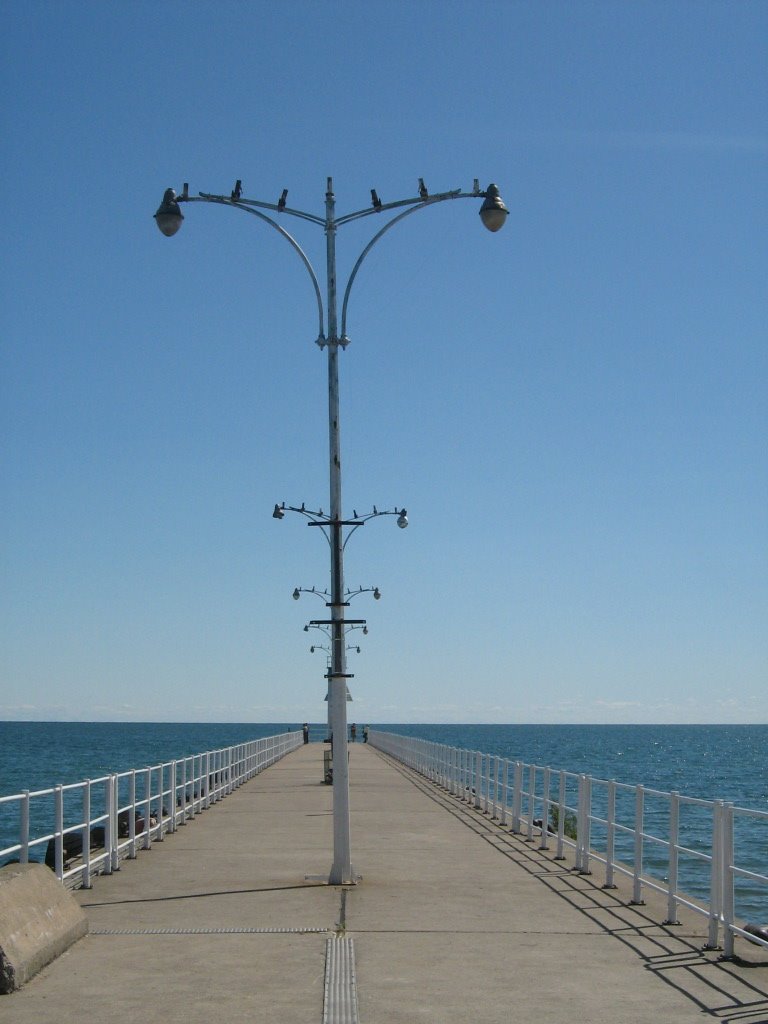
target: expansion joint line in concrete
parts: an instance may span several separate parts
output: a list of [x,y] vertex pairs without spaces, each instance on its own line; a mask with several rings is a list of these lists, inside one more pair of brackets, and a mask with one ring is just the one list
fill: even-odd
[[323,1024],[359,1024],[354,952],[354,944],[351,938],[333,937],[327,939],[323,1015]]
[[89,934],[102,936],[153,935],[230,935],[253,934],[315,934],[328,932],[328,927],[260,927],[230,927],[212,928],[208,927],[192,928],[179,928],[109,929],[90,928]]
[[342,888],[340,896],[340,904],[339,919],[336,926],[336,933],[337,937],[342,937],[346,930],[346,906],[347,890]]

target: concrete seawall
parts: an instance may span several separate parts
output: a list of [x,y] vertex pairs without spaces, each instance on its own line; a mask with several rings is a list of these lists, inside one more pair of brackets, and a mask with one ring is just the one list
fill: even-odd
[[[110,877],[96,878],[93,889],[76,892],[91,932],[17,993],[0,997],[0,1024],[49,1024],[78,1019],[104,1021],[126,1011],[166,1022],[318,1022],[358,1020],[364,1024],[506,1022],[522,1014],[545,1024],[573,1019],[594,1024],[685,1024],[709,1019],[753,1024],[768,1021],[768,956],[745,943],[736,948],[743,960],[721,963],[716,952],[704,951],[706,920],[682,915],[679,927],[663,927],[664,905],[631,907],[627,889],[606,890],[499,825],[362,743],[350,747],[353,862],[363,880],[355,887],[330,887],[315,880],[331,866],[331,789],[322,783],[322,745],[303,746]],[[350,1004],[328,1006],[330,990],[352,993]],[[343,979],[329,987],[329,960]]]

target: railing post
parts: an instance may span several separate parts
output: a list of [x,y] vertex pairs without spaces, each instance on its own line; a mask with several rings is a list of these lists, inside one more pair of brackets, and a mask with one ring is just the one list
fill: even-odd
[[129,781],[129,808],[128,812],[129,858],[134,860],[137,856],[136,829],[136,770],[131,770]]
[[493,820],[497,820],[499,816],[499,796],[500,770],[500,762],[501,760],[499,756],[492,757],[493,767],[493,786],[491,804],[491,815]]
[[164,768],[162,764],[158,766],[158,794],[157,817],[158,825],[156,839],[157,842],[162,842],[164,838],[163,825],[163,805],[164,783]]
[[508,803],[507,799],[508,787],[508,775],[509,763],[506,757],[503,761],[502,771],[501,794],[501,814],[500,823],[503,828],[507,825],[507,811]]
[[177,808],[179,811],[179,825],[185,825],[187,815],[186,811],[187,795],[187,763],[188,759],[185,757],[180,761],[181,769],[179,784],[179,794]]
[[482,754],[476,750],[475,755],[474,804],[475,809],[480,809],[482,805]]
[[197,759],[195,755],[190,756],[190,769],[191,775],[189,780],[191,787],[191,797],[188,803],[188,815],[190,819],[194,819],[196,815],[196,810],[199,786],[198,770],[196,766]]
[[[90,842],[91,796],[91,780],[87,779],[84,784],[83,793],[82,815],[83,819],[82,848],[83,869],[81,882],[82,888],[88,889],[92,888],[90,875],[91,871]],[[109,857],[109,849],[106,845],[106,833],[105,835],[105,848]]]
[[514,768],[513,810],[512,825],[512,832],[519,834],[521,830],[522,786],[523,762],[516,761]]
[[145,809],[144,816],[144,832],[143,849],[148,850],[151,848],[151,828],[150,824],[151,818],[151,767],[147,766],[144,770],[145,788],[145,795],[144,805]]
[[564,839],[566,808],[566,774],[563,769],[559,773],[558,807],[558,820],[556,854],[555,859],[560,860],[565,859],[564,852]]
[[584,822],[585,813],[584,808],[584,787],[585,777],[582,773],[578,778],[577,821],[577,834],[576,845],[575,868],[581,874],[584,864],[584,842],[583,838]]
[[579,809],[577,817],[577,859],[576,866],[580,874],[585,875],[591,874],[590,863],[591,835],[591,776],[581,775],[579,779]]
[[667,918],[663,923],[667,925],[678,925],[677,912],[677,899],[679,852],[679,821],[680,799],[678,791],[672,791],[670,795],[670,810],[669,833],[668,862]]
[[64,822],[63,807],[63,786],[57,785],[54,790],[54,803],[55,823],[54,827],[55,837],[54,841],[55,847],[55,873],[58,880],[63,881],[64,868],[63,835]]
[[21,847],[19,857],[20,863],[25,864],[29,862],[30,809],[30,791],[26,788],[22,793],[23,798],[20,807],[20,843]]
[[105,834],[105,846],[108,851],[107,859],[112,871],[118,871],[120,866],[119,860],[117,819],[118,811],[119,793],[118,784],[119,780],[117,774],[111,774],[108,779],[107,786],[107,804]]
[[633,892],[630,905],[645,905],[642,896],[643,845],[644,819],[644,789],[643,785],[637,785],[636,789],[634,833],[633,882]]
[[606,863],[604,889],[615,889],[614,877],[615,857],[616,806],[616,784],[615,780],[608,781],[607,806],[606,847]]
[[734,954],[734,934],[733,930],[735,910],[734,901],[734,813],[733,803],[727,802],[723,808],[722,878],[723,882],[723,893],[722,908],[724,956],[731,959]]
[[170,810],[171,821],[169,830],[173,833],[177,832],[178,821],[177,788],[177,763],[175,759],[170,762],[169,777],[169,788],[170,792],[169,799],[171,805]]
[[[213,801],[214,805],[220,798],[220,751],[212,751],[212,763]],[[270,755],[271,757],[271,745],[270,750],[265,767],[271,764]]]
[[544,850],[548,849],[549,808],[549,803],[550,781],[551,771],[549,767],[545,767],[544,771],[543,780],[542,809],[542,824],[539,849]]
[[533,842],[533,823],[535,815],[535,799],[536,777],[536,766],[532,764],[529,767],[527,811],[527,832],[526,841]]
[[724,829],[725,805],[721,799],[713,803],[713,818],[710,891],[710,910],[709,919],[707,949],[718,949],[719,926],[723,910],[723,895]]

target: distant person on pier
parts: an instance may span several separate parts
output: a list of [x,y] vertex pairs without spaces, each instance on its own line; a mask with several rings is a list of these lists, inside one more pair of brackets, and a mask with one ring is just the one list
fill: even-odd
[[302,727],[303,736],[303,740],[304,744],[309,744],[309,724],[305,722]]
[[357,731],[357,727],[355,723],[352,723],[350,727],[350,732],[351,742],[356,742]]
[[369,725],[364,725],[363,730],[363,742],[366,743],[368,742],[369,729]]

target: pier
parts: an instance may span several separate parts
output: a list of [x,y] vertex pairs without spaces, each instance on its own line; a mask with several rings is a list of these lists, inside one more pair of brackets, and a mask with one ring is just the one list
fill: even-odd
[[735,960],[721,961],[717,950],[705,950],[707,922],[681,912],[678,926],[664,926],[664,900],[633,907],[627,886],[604,890],[597,878],[574,871],[573,859],[558,860],[475,807],[368,745],[350,744],[350,805],[356,885],[327,885],[332,834],[332,789],[323,783],[323,745],[311,744],[298,748],[191,821],[74,896],[88,917],[89,933],[16,993],[0,998],[1,1024],[51,1024],[74,1020],[106,1021],[123,1013],[169,1022],[279,1022],[283,1024],[384,1024],[510,1021],[520,1015],[546,1024],[563,1021],[692,1024],[706,1019],[754,1024],[768,1020],[768,954],[739,939]]

